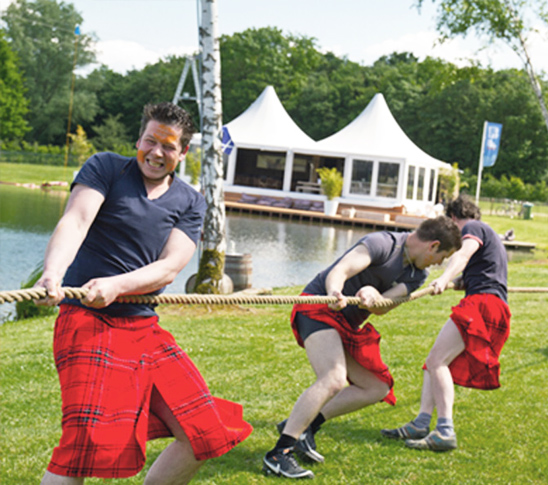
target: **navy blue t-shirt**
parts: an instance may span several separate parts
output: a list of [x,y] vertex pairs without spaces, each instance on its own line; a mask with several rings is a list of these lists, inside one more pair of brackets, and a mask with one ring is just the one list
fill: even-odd
[[[328,274],[335,265],[349,252],[359,245],[364,245],[368,250],[372,263],[364,270],[346,281],[343,288],[343,295],[348,296],[354,296],[363,286],[374,286],[381,294],[400,283],[404,283],[409,294],[421,286],[428,276],[428,270],[420,270],[411,265],[404,266],[404,245],[410,233],[406,232],[395,233],[383,231],[369,234],[362,238],[331,265],[320,273],[304,288],[303,292],[316,295],[326,295],[325,281]],[[362,309],[357,306],[348,306],[341,311],[353,329],[359,327],[367,318],[371,314],[367,309]]]
[[[63,282],[63,286],[80,287],[91,279],[127,273],[152,263],[158,259],[173,228],[181,229],[195,244],[199,240],[206,206],[203,196],[175,176],[167,191],[154,201],[149,199],[136,158],[128,158],[112,153],[100,153],[91,157],[83,166],[72,185],[81,184],[99,191],[105,199],[75,259],[68,269]],[[152,305],[114,303],[105,309],[96,310],[112,316],[155,315]],[[80,305],[79,300],[66,300],[72,304]]]
[[481,221],[475,220],[471,220],[465,224],[462,230],[462,239],[472,238],[480,244],[480,247],[471,257],[463,272],[463,278],[466,295],[487,293],[496,295],[507,303],[507,254],[503,244],[500,238],[490,226]]

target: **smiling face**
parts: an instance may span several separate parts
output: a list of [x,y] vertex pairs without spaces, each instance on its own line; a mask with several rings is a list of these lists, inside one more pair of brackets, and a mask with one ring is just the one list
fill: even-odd
[[170,174],[174,172],[177,166],[184,156],[185,152],[182,148],[181,142],[182,128],[174,125],[166,125],[154,120],[150,120],[136,145],[138,149],[137,158],[139,167],[144,178],[148,182],[158,184],[163,183]]

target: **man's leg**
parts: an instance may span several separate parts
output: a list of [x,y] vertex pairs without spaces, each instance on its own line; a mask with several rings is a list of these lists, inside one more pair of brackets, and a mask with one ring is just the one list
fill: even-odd
[[[309,470],[303,469],[297,462],[293,456],[295,446],[302,447],[303,443],[298,441],[326,402],[338,393],[346,383],[346,368],[343,344],[337,331],[333,329],[324,329],[313,333],[308,336],[304,343],[308,358],[317,377],[313,385],[304,391],[297,401],[282,431],[280,438],[273,449],[267,453],[263,460],[264,469],[267,473],[271,473],[288,478],[311,478],[315,475]],[[323,457],[315,451],[315,445],[307,441],[304,449],[298,449],[315,462],[323,462]]]
[[310,335],[304,343],[308,358],[317,377],[313,385],[306,389],[296,402],[284,428],[283,433],[297,439],[319,413],[325,403],[337,395],[346,384],[347,373],[344,348],[340,337],[337,331],[333,329],[329,329],[316,332]]
[[169,408],[159,393],[154,388],[151,399],[151,409],[168,427],[175,437],[175,441],[168,445],[152,465],[144,481],[144,485],[181,485],[189,483],[204,462],[196,460],[190,443],[186,435]]
[[357,363],[352,356],[345,351],[346,362],[348,378],[353,384],[343,389],[320,410],[326,420],[356,411],[364,407],[381,401],[389,392],[389,386],[378,378],[374,374]]
[[437,428],[427,436],[421,439],[411,439],[406,441],[406,446],[418,449],[428,449],[438,451],[445,451],[457,448],[457,441],[453,426],[454,385],[450,370],[449,365],[465,348],[465,344],[455,323],[450,318],[440,332],[426,360],[427,372],[425,372],[425,380],[429,375],[432,396],[438,415]]
[[435,404],[432,390],[430,374],[427,370],[423,370],[423,382],[420,407],[419,414],[423,413],[427,414],[431,416],[435,407]]
[[419,414],[415,419],[399,428],[381,430],[383,436],[396,439],[403,439],[420,440],[428,435],[430,423],[434,408],[440,405],[438,409],[438,418],[452,420],[452,412],[454,397],[454,389],[452,377],[448,366],[464,349],[464,343],[455,324],[449,319],[440,332],[432,348],[426,361],[427,367],[423,374],[423,382]]
[[452,415],[454,399],[454,386],[452,377],[448,366],[465,348],[465,344],[455,323],[450,318],[440,332],[426,360],[426,364],[430,378],[431,389],[434,402],[437,409],[438,417],[452,419]]

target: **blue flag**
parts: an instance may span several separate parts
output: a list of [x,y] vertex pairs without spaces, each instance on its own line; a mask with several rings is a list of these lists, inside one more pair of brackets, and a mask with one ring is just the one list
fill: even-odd
[[80,26],[78,25],[76,25],[74,32],[75,35],[81,35]]
[[222,132],[222,148],[223,152],[229,155],[234,147],[235,146],[233,141],[231,138],[227,128],[223,125]]
[[485,122],[484,131],[484,145],[482,148],[483,167],[491,167],[495,164],[500,145],[502,128],[502,124],[489,122]]

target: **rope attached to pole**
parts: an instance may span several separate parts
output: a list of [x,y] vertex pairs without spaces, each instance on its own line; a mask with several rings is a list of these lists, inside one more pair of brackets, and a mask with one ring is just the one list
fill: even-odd
[[[116,301],[122,303],[155,304],[195,304],[218,305],[244,305],[248,304],[261,305],[324,304],[337,303],[337,297],[314,295],[297,295],[293,296],[273,295],[247,295],[240,293],[229,295],[201,294],[171,294],[149,295],[128,295],[119,297]],[[31,288],[8,291],[0,291],[0,304],[7,303],[43,299],[48,295],[44,288]],[[433,286],[416,291],[405,297],[391,299],[383,298],[369,308],[379,308],[394,307],[402,303],[412,301],[427,295],[433,294]],[[84,298],[89,290],[81,288],[64,287],[63,290],[66,297],[76,299]],[[520,293],[548,293],[548,288],[536,287],[516,287],[507,289],[509,292]],[[360,299],[356,297],[347,297],[348,305],[360,305]]]

